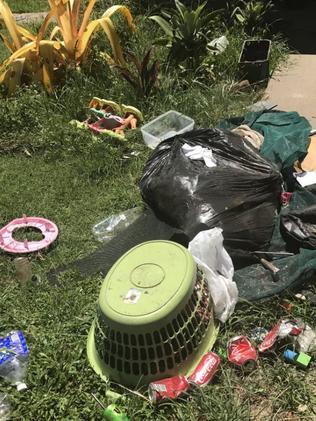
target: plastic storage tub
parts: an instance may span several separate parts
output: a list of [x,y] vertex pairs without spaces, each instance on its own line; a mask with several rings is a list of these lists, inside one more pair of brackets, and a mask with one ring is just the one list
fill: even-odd
[[179,134],[192,130],[194,127],[194,120],[174,110],[170,110],[151,121],[142,127],[141,130],[143,137],[144,141],[149,148],[153,149],[162,141]]

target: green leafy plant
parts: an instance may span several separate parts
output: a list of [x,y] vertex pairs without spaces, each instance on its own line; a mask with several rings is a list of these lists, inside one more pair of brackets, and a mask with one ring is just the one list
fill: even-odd
[[162,16],[151,16],[150,19],[156,22],[163,29],[165,36],[157,41],[161,44],[166,45],[170,48],[169,53],[169,59],[179,63],[187,61],[195,68],[207,52],[207,45],[210,40],[210,36],[212,24],[215,17],[218,13],[218,11],[207,12],[205,8],[208,2],[203,3],[194,10],[182,4],[179,0],[175,0],[175,9],[168,11],[166,10],[162,12]]
[[274,6],[272,1],[264,2],[265,1],[254,0],[252,1],[240,0],[237,5],[233,10],[230,17],[231,19],[244,28],[245,32],[250,35],[252,35],[258,30],[264,30],[267,26],[267,16],[272,10]]
[[126,52],[126,57],[130,64],[130,67],[124,66],[120,66],[116,65],[114,66],[122,77],[132,85],[136,93],[140,97],[148,97],[153,89],[157,83],[158,79],[159,65],[157,60],[150,62],[150,58],[152,51],[151,47],[146,53],[142,59],[138,57],[133,53],[129,51]]

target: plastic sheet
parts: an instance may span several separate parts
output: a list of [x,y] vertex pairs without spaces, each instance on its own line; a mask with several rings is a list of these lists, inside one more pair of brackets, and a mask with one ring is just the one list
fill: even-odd
[[277,164],[282,168],[291,167],[295,161],[302,158],[306,155],[311,127],[307,120],[296,112],[291,112],[263,110],[259,112],[249,112],[241,117],[237,117],[220,122],[219,126],[224,129],[232,129],[244,124],[248,125],[252,129],[257,131],[264,136],[264,141],[260,151],[265,158]]
[[221,322],[225,322],[233,312],[238,298],[238,290],[235,282],[232,282],[234,271],[232,260],[226,251],[223,246],[223,242],[222,229],[214,228],[210,230],[200,232],[189,244],[189,250],[193,256],[198,266],[204,273],[206,277],[214,304],[214,308],[216,316]]
[[291,212],[286,215],[282,216],[281,221],[281,228],[283,236],[287,240],[288,248],[295,251],[301,247],[306,248],[312,249],[316,249],[316,204],[311,206],[307,207],[300,211],[295,211]]
[[[187,236],[191,239],[200,231],[215,227],[222,228],[226,246],[232,249],[257,250],[268,246],[273,232],[276,213],[279,203],[282,179],[280,174],[276,168],[259,155],[257,151],[243,138],[230,132],[214,129],[200,129],[188,132],[162,142],[155,150],[146,165],[140,184],[141,192],[144,200],[152,209],[157,217],[171,225],[184,231]],[[182,149],[184,144],[210,149],[217,165],[209,169],[202,160],[192,160],[186,156]]]

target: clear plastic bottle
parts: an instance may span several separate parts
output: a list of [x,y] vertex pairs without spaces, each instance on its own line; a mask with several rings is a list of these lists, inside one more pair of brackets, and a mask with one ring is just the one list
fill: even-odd
[[136,207],[127,210],[119,214],[113,215],[107,218],[93,226],[92,230],[97,240],[103,242],[108,242],[120,232],[136,221],[143,211],[141,207]]
[[20,331],[12,331],[5,336],[0,338],[0,376],[13,385],[16,385],[18,392],[27,388],[27,387],[24,381],[25,380],[28,361],[28,348],[23,333]]

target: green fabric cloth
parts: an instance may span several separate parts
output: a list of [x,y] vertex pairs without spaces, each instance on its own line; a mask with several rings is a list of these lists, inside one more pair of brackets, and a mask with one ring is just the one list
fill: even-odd
[[309,134],[311,130],[311,126],[307,120],[296,112],[270,111],[264,111],[262,112],[250,112],[241,117],[234,118],[220,122],[218,127],[224,129],[232,129],[242,124],[246,124],[253,129],[261,133],[264,137],[264,141],[260,151],[261,155],[283,168],[292,166],[295,161],[304,157],[307,151]]

